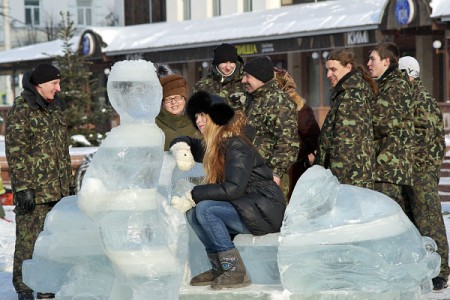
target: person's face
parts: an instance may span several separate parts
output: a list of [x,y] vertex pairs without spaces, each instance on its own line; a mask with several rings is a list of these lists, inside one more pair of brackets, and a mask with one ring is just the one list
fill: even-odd
[[381,77],[384,72],[388,69],[390,62],[391,61],[387,58],[385,59],[381,59],[377,51],[373,50],[370,54],[369,60],[367,64],[370,73],[373,78],[377,78]]
[[49,102],[53,101],[56,94],[57,93],[61,91],[60,84],[60,79],[56,79],[51,81],[39,84],[36,87],[36,89],[43,98]]
[[244,88],[247,92],[251,94],[252,93],[257,89],[264,85],[264,82],[263,82],[251,75],[245,72],[244,73],[241,83],[242,82]]
[[163,107],[169,112],[174,115],[179,115],[183,112],[186,102],[185,98],[183,96],[179,95],[173,95],[167,97],[163,99]]
[[234,71],[236,67],[236,63],[228,61],[229,62],[225,62],[221,63],[217,66],[219,70],[222,74],[226,76],[230,76]]
[[206,118],[206,114],[204,113],[198,113],[196,114],[195,115],[195,119],[196,125],[201,133],[203,134],[206,124],[207,120]]
[[329,60],[326,62],[327,76],[331,87],[335,87],[338,82],[348,73],[350,72],[352,68],[351,64],[347,64],[346,66],[342,66],[342,65],[339,61],[335,60]]

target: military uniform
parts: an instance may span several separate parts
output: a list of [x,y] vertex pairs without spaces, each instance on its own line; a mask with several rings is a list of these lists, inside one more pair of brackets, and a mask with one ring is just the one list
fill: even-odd
[[288,97],[288,95],[278,88],[276,81],[272,79],[256,90],[249,96],[245,111],[248,119],[248,123],[256,128],[256,136],[253,142],[269,166],[273,171],[274,175],[280,178],[287,173],[288,169],[296,160],[300,144],[298,140],[297,129],[296,106]]
[[408,189],[408,197],[410,209],[411,219],[418,229],[421,235],[431,237],[437,244],[437,251],[441,258],[441,271],[438,276],[447,280],[450,272],[448,264],[448,243],[445,226],[442,215],[440,197],[438,191],[439,175],[441,166],[445,152],[445,136],[442,113],[436,101],[426,89],[420,79],[416,78],[411,82],[414,90],[415,108],[414,120],[416,144],[415,149],[414,171],[413,174],[414,185]]
[[42,231],[46,214],[51,209],[53,205],[63,197],[69,195],[69,189],[74,186],[69,150],[67,127],[60,100],[56,97],[52,102],[48,103],[42,98],[30,82],[31,73],[26,73],[23,79],[24,90],[21,95],[15,99],[12,109],[8,112],[5,142],[6,150],[6,156],[10,172],[12,188],[14,193],[27,190],[35,190],[36,208],[31,213],[16,207],[16,244],[14,256],[13,277],[13,283],[17,293],[32,290],[22,282],[22,261],[31,258],[38,234]]
[[365,81],[359,71],[352,71],[344,76],[342,78],[333,89],[331,95],[331,108],[325,119],[320,135],[319,144],[315,163],[331,170],[341,183],[354,185],[373,189],[374,185],[373,170],[373,165],[375,156],[373,135],[372,118],[370,107],[373,95],[370,85]]
[[398,69],[398,64],[392,64],[377,81],[379,90],[371,106],[373,122],[376,157],[374,174],[375,186],[375,190],[381,192],[395,200],[402,208],[406,213],[407,209],[405,205],[404,192],[403,190],[405,186],[410,186],[414,183],[412,177],[414,158],[414,149],[413,96],[411,87],[404,73]]
[[227,103],[236,110],[243,110],[246,101],[246,97],[244,91],[241,81],[243,76],[243,60],[239,57],[236,63],[236,69],[232,75],[228,76],[223,76],[217,69],[217,65],[212,65],[207,76],[199,80],[194,87],[193,92],[202,91],[217,95],[225,99]]

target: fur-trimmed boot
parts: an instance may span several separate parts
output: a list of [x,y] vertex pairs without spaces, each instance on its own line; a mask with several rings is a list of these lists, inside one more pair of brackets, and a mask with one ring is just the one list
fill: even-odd
[[215,279],[211,285],[212,289],[233,288],[245,287],[251,284],[251,282],[247,274],[245,266],[239,253],[235,247],[233,249],[223,252],[218,253],[223,272],[220,276]]
[[208,253],[208,258],[213,268],[209,270],[193,277],[190,282],[190,285],[195,286],[200,286],[211,285],[214,280],[223,273],[220,262],[218,253],[210,253],[209,255]]

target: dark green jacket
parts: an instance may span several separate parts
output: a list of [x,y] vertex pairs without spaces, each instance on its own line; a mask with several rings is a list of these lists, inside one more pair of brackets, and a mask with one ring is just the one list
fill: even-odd
[[69,151],[67,127],[61,101],[57,97],[50,103],[46,102],[29,82],[30,73],[26,73],[23,79],[24,90],[21,95],[15,99],[12,109],[8,113],[5,141],[7,162],[9,166],[12,188],[16,192],[28,189],[34,189],[36,193],[36,204],[58,201],[64,196],[69,195],[69,187],[74,185]]
[[413,95],[412,89],[405,74],[398,69],[398,65],[395,64],[388,68],[378,81],[379,91],[371,106],[372,111],[374,131],[376,155],[375,176],[375,182],[380,182],[391,183],[401,185],[412,185],[412,175],[414,160],[414,118]]
[[184,136],[197,137],[198,130],[194,127],[190,119],[185,115],[175,115],[169,112],[163,107],[161,107],[161,111],[156,118],[156,123],[163,131],[165,136],[165,140],[164,151],[168,151],[170,147],[170,142],[175,138],[179,136]]
[[296,160],[300,145],[297,132],[298,130],[296,105],[290,99],[288,95],[280,89],[274,79],[272,79],[256,90],[251,95],[247,97],[247,105],[245,112],[248,118],[248,123],[256,128],[256,136],[253,142],[275,175],[281,178],[287,172],[289,168]]
[[420,78],[416,78],[412,83],[414,93],[415,105],[415,109],[414,120],[416,145],[415,150],[414,171],[415,175],[432,172],[435,174],[439,174],[439,173],[445,152],[445,136],[442,113],[436,101],[431,94],[427,91]]
[[367,188],[374,188],[373,171],[373,165],[375,156],[373,136],[372,117],[370,109],[370,105],[373,95],[370,86],[363,78],[359,71],[352,71],[344,76],[333,89],[331,93],[331,107],[325,119],[321,130],[320,137],[319,148],[316,155],[316,163],[326,168],[330,169],[342,184],[349,184]]
[[243,60],[239,56],[239,60],[236,64],[236,68],[234,72],[231,76],[226,77],[222,76],[217,69],[217,65],[212,65],[207,75],[203,78],[198,81],[195,86],[193,90],[194,93],[201,90],[220,96],[225,99],[230,106],[237,110],[243,110],[246,100],[246,96],[241,82],[243,75]]

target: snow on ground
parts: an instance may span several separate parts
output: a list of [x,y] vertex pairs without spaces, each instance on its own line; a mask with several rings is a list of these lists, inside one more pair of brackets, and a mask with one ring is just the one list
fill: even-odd
[[[10,222],[0,219],[0,300],[16,300],[17,297],[11,281],[12,277],[12,270],[15,234],[15,228],[13,206],[3,206],[6,213],[6,219],[12,222]],[[447,234],[450,240],[450,202],[442,202],[442,209],[444,214],[444,218],[447,230]],[[450,300],[450,288],[449,288],[440,293],[432,293],[425,295],[423,299],[431,299]],[[257,287],[261,288],[262,286]]]

